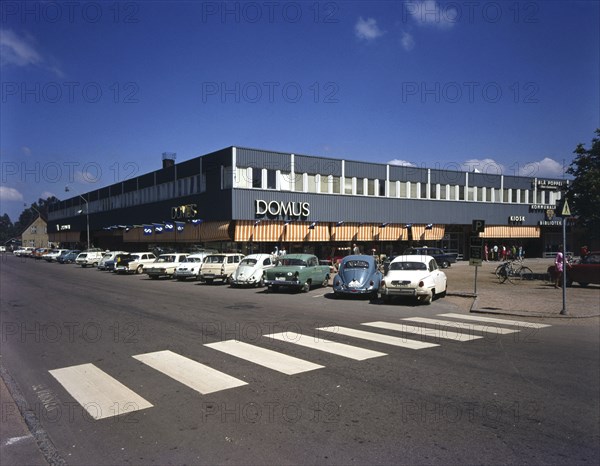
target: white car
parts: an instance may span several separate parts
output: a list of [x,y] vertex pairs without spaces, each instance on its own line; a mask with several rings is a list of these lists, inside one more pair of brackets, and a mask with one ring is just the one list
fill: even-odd
[[22,256],[31,256],[31,255],[35,249],[36,248],[30,247],[21,247],[23,248],[16,249],[13,253],[13,255],[21,257]]
[[96,267],[102,258],[103,253],[100,249],[93,250],[95,249],[91,249],[82,252],[78,255],[75,261],[76,265],[81,265],[83,269],[89,265]]
[[48,253],[43,256],[43,260],[44,259],[48,262],[56,262],[59,256],[64,252],[69,251],[66,249],[55,249]]
[[218,253],[208,255],[204,260],[200,272],[200,277],[205,283],[210,284],[215,280],[221,280],[225,282],[229,280],[231,276],[237,268],[244,256],[242,254],[234,253]]
[[160,277],[172,277],[178,265],[185,260],[188,254],[182,253],[174,253],[170,254],[161,254],[153,263],[149,264],[144,268],[144,272],[152,279],[156,279]]
[[404,255],[397,257],[391,262],[387,273],[382,280],[379,291],[385,303],[389,303],[394,296],[408,297],[412,297],[423,303],[428,304],[437,296],[445,296],[447,289],[447,278],[444,272],[439,269],[436,261],[432,256],[422,255]]
[[200,274],[200,270],[203,261],[206,256],[211,254],[207,252],[203,252],[201,253],[197,253],[191,254],[182,262],[178,265],[175,271],[174,276],[177,280],[182,281],[191,278],[194,280],[198,280]]
[[265,270],[275,267],[275,257],[269,254],[252,254],[245,257],[231,276],[230,283],[232,287],[239,286],[250,286],[263,287],[264,283],[263,274]]
[[144,267],[152,263],[156,260],[155,254],[151,252],[138,252],[136,253],[132,253],[122,257],[117,264],[115,262],[114,271],[116,273],[135,273],[140,274],[144,272]]
[[108,251],[104,252],[102,257],[97,266],[98,270],[107,270],[107,264],[105,264],[109,261],[113,261],[119,253],[120,254],[127,254],[123,251]]

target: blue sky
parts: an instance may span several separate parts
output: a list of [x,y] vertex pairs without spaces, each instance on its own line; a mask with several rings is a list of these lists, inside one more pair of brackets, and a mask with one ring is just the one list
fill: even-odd
[[578,142],[589,146],[595,128],[600,127],[600,4],[595,1],[510,2],[363,1],[341,2],[26,2],[5,1],[0,4],[1,99],[0,142],[1,171],[0,210],[15,220],[26,204],[51,194],[65,199],[64,185],[71,184],[74,192],[83,192],[159,168],[163,151],[176,152],[178,162],[231,145],[367,161],[469,169],[514,175],[560,177]]

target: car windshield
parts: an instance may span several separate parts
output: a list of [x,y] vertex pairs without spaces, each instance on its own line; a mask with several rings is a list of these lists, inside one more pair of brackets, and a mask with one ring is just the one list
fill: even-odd
[[285,258],[280,260],[279,265],[282,266],[303,266],[305,267],[307,265],[305,260],[294,258]]
[[203,258],[199,257],[186,257],[183,262],[195,263],[199,263],[203,261]]
[[241,261],[240,265],[252,266],[256,265],[257,261],[258,260],[254,259],[250,258],[251,259],[245,259]]
[[393,262],[390,266],[390,270],[427,270],[427,265],[421,262]]
[[215,256],[210,255],[212,256],[207,256],[205,260],[205,263],[214,264],[220,264],[224,262],[225,256],[219,256],[213,255]]
[[169,255],[165,256],[161,256],[155,261],[158,262],[175,262],[176,260],[176,256],[172,255]]
[[350,260],[345,263],[344,266],[345,269],[368,269],[369,267],[369,263],[363,260]]

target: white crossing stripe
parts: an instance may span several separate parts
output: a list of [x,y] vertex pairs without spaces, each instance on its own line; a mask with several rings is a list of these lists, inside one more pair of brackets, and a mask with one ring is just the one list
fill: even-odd
[[317,329],[327,332],[339,334],[352,337],[386,344],[396,346],[412,349],[421,349],[438,346],[438,344],[417,341],[404,338],[369,332],[343,327],[333,326],[328,327],[324,327]]
[[402,320],[437,325],[447,327],[453,327],[456,329],[466,331],[477,331],[486,333],[505,334],[509,334],[519,332],[519,330],[504,328],[493,325],[482,325],[465,322],[460,322],[437,319],[417,317],[413,317],[411,318],[405,318]]
[[153,407],[153,405],[106,373],[90,363],[52,370],[48,371],[89,414],[95,420],[111,417]]
[[145,364],[163,373],[181,383],[197,391],[202,394],[207,394],[223,390],[246,385],[247,383],[203,364],[168,350],[137,355],[133,357]]
[[279,353],[275,351],[259,347],[235,340],[228,340],[226,341],[207,344],[205,346],[274,370],[290,375],[322,368],[323,366],[316,364],[297,358]]
[[307,336],[293,332],[285,332],[269,335],[264,335],[265,338],[271,338],[282,341],[329,353],[345,357],[359,361],[382,356],[386,356],[386,353],[376,351],[336,342],[316,337]]
[[408,333],[431,337],[459,341],[471,341],[471,340],[483,338],[482,336],[478,336],[455,332],[448,330],[436,329],[428,328],[424,326],[417,326],[401,323],[395,323],[376,321],[378,322],[364,323],[362,325]]
[[461,319],[477,321],[495,323],[528,328],[539,328],[550,327],[551,325],[546,324],[526,322],[520,321],[503,319],[478,316],[466,315],[454,313],[447,313],[445,314],[439,314],[440,316]]

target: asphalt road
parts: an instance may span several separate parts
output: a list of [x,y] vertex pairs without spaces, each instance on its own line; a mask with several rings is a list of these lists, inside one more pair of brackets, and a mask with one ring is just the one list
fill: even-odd
[[[367,300],[331,300],[331,288],[316,288],[307,293],[267,293],[261,290],[166,280],[153,281],[139,275],[125,276],[4,255],[0,261],[1,364],[10,374],[60,457],[70,464],[466,464],[597,464],[600,460],[599,434],[600,352],[598,321],[553,321],[549,327],[533,328],[525,324],[542,320],[516,318],[524,325],[500,325],[471,321],[488,328],[463,332],[481,338],[468,341],[441,338],[431,333],[437,326],[402,319],[420,317],[468,322],[438,314],[462,312],[448,299],[439,299],[429,306],[371,303]],[[310,342],[333,341],[385,354],[369,353],[370,359],[359,360],[295,344],[299,332]],[[344,334],[355,330],[396,337],[401,343],[424,342],[438,345],[417,349],[366,340]],[[242,358],[264,356],[254,346],[303,360],[285,361],[279,371]],[[187,385],[208,383],[210,374],[191,380],[205,365],[219,372],[221,383],[234,382],[230,388],[198,391]],[[373,321],[427,327],[427,336],[362,325]],[[131,390],[107,406],[103,404],[107,376]],[[225,352],[228,339],[249,343],[238,356]],[[85,386],[74,366],[99,374]],[[151,366],[153,359],[165,371],[182,369],[175,379]],[[303,372],[289,374],[296,365],[308,362],[321,366],[299,367]],[[283,341],[265,336],[285,332]],[[13,415],[3,401],[3,418]],[[514,333],[498,334],[498,329],[513,329]]]

